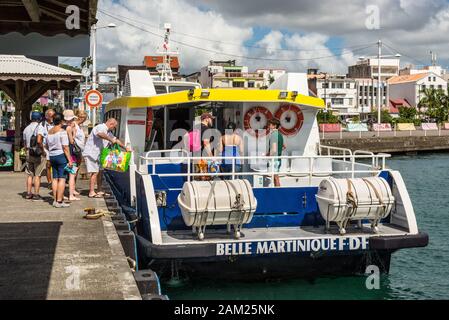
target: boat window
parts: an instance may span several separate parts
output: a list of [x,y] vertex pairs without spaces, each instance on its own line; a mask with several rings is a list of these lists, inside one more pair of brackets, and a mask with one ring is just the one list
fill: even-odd
[[170,86],[169,88],[169,92],[172,93],[172,92],[187,91],[191,89],[195,89],[195,87],[193,86]]
[[167,90],[165,86],[155,86],[155,90],[157,94],[166,94],[167,92]]
[[104,119],[105,117],[105,121],[106,121],[111,118],[113,118],[117,120],[117,126],[112,132],[114,136],[119,137],[120,133],[121,121],[121,110],[111,110],[106,113]]

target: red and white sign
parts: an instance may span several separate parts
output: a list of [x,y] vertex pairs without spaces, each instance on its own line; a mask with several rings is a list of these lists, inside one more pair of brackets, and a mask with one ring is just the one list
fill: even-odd
[[103,97],[101,93],[97,90],[90,90],[86,93],[85,98],[85,100],[88,106],[92,108],[96,108],[102,105],[103,101]]
[[392,131],[392,127],[391,124],[387,123],[384,123],[380,124],[376,123],[374,124],[373,125],[373,131],[377,131],[388,132]]

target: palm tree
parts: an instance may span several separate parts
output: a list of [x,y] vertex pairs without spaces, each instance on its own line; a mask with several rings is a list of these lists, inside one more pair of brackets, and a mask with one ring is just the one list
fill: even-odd
[[426,88],[420,92],[424,95],[420,101],[418,107],[421,112],[422,107],[426,108],[425,115],[430,118],[435,119],[440,123],[444,122],[448,117],[448,108],[449,98],[442,89]]
[[81,62],[81,68],[85,68],[84,67],[88,68],[92,65],[93,61],[92,63],[92,57],[88,56],[90,57],[84,57]]

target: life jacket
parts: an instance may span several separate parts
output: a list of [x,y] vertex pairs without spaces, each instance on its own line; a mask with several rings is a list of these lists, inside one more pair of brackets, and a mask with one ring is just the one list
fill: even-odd
[[201,151],[201,131],[196,129],[194,129],[188,133],[188,143],[189,151],[192,152],[197,152]]

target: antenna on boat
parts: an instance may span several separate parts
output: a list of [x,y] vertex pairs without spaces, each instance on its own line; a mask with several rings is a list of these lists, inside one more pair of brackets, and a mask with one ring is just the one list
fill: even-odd
[[158,70],[160,75],[161,81],[169,81],[173,80],[173,74],[171,68],[171,56],[174,56],[180,54],[176,51],[171,52],[170,49],[169,42],[170,38],[171,24],[169,23],[165,23],[164,26],[165,31],[164,42],[162,49],[162,50],[158,51],[158,54],[162,54],[163,56],[163,63],[158,65]]

